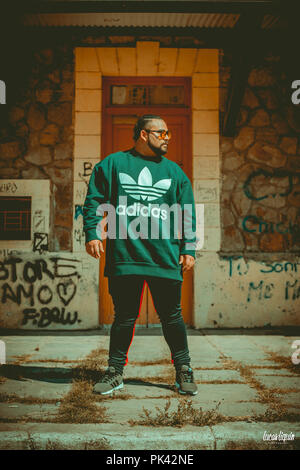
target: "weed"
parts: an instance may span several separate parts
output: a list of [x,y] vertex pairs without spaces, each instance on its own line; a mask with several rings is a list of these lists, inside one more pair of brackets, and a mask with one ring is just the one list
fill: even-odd
[[199,426],[208,426],[218,424],[218,423],[231,420],[217,412],[217,409],[220,403],[216,407],[216,409],[204,411],[200,408],[194,408],[192,400],[188,400],[180,399],[176,411],[172,412],[168,411],[172,403],[168,397],[166,403],[163,409],[156,407],[157,414],[153,417],[151,412],[143,407],[144,415],[140,414],[141,420],[137,422],[132,420],[129,421],[130,426],[135,424],[152,426],[168,426],[181,427],[188,424]]
[[107,422],[106,412],[105,408],[101,407],[95,403],[95,398],[92,392],[92,383],[85,381],[74,381],[71,390],[62,398],[57,417],[51,422],[72,423],[94,423]]

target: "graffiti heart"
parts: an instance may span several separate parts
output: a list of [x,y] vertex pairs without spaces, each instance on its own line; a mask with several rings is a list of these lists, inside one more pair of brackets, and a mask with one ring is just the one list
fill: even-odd
[[76,293],[76,285],[73,281],[72,279],[62,282],[57,285],[57,292],[60,299],[66,307],[68,305],[75,295]]

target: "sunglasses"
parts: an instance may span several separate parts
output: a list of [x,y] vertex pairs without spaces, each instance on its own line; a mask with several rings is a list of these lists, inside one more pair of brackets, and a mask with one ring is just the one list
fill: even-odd
[[159,140],[164,140],[167,135],[169,140],[170,140],[172,135],[170,130],[155,130],[143,129],[148,133],[155,133],[160,134],[157,136]]

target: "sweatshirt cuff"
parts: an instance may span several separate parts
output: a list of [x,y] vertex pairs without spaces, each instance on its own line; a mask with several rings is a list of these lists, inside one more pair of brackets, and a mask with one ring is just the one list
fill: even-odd
[[92,229],[87,230],[89,231],[85,231],[85,242],[88,243],[90,241],[94,240],[98,240],[102,241],[102,240],[99,236],[95,227],[95,230],[94,228]]
[[186,250],[182,250],[181,252],[180,250],[180,255],[189,255],[193,257],[195,259],[196,259],[195,256],[195,251]]

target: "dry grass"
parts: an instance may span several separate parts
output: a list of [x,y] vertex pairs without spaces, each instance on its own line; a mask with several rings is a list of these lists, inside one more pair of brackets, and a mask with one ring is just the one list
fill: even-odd
[[[268,408],[265,413],[259,414],[255,414],[252,416],[252,420],[257,422],[261,421],[266,422],[275,422],[279,421],[296,422],[300,422],[300,415],[296,413],[292,413],[288,411],[288,407],[282,403],[280,397],[276,396],[280,393],[287,393],[290,389],[276,389],[278,388],[269,389],[258,381],[254,376],[253,372],[248,365],[246,366],[239,362],[226,358],[224,361],[228,367],[238,370],[250,387],[255,388],[259,396],[257,402],[267,404]],[[297,388],[292,390],[298,390]]]
[[106,410],[95,403],[95,398],[92,391],[92,383],[85,381],[74,381],[71,390],[62,398],[59,410],[56,418],[51,422],[72,423],[99,423],[107,422]]
[[169,359],[163,358],[165,359],[161,359],[150,361],[131,361],[130,364],[132,365],[139,366],[143,366],[166,365],[170,365],[171,363],[171,359]]
[[0,393],[0,403],[13,403],[34,404],[55,404],[59,402],[61,400],[57,399],[53,399],[41,398],[31,396],[21,397],[14,393],[8,394],[10,393]]
[[15,358],[15,361],[12,361],[11,364],[15,365],[19,365],[24,363],[29,362],[32,356],[31,354],[25,354],[27,355],[13,356],[11,357]]
[[203,411],[202,408],[194,408],[192,400],[179,399],[177,410],[170,412],[169,409],[171,405],[170,397],[169,399],[168,397],[164,408],[156,407],[156,415],[153,416],[151,411],[148,410],[143,407],[143,414],[140,415],[140,421],[129,420],[130,425],[162,426],[166,426],[181,427],[188,424],[196,426],[211,426],[222,422],[232,420],[220,414],[217,410],[219,403],[214,410]]
[[[265,352],[268,356],[268,360],[279,363],[279,368],[284,368],[289,370],[298,375],[300,375],[300,364],[297,365],[292,363],[291,356],[287,357],[285,356],[279,355],[271,351],[264,349]],[[291,353],[292,354],[293,350]]]

